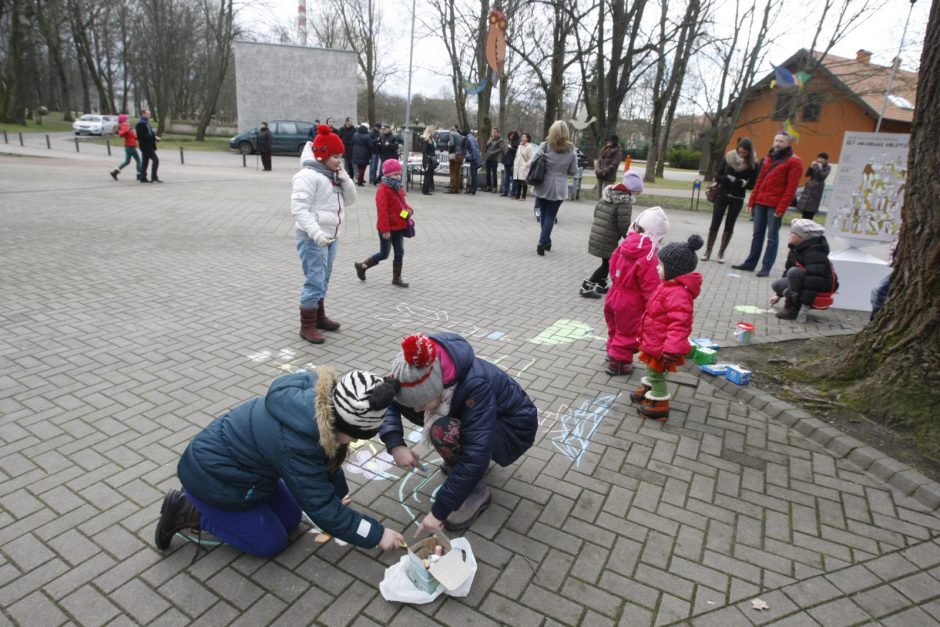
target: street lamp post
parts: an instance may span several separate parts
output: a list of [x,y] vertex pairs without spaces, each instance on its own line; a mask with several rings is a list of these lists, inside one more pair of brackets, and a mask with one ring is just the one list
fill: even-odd
[[404,165],[407,174],[408,163],[411,147],[410,115],[413,60],[415,18],[416,0],[412,0],[412,9],[411,30],[409,58],[408,81],[404,131],[405,129],[404,146]]
[[884,99],[882,105],[876,125],[875,132],[880,132],[880,129],[886,109],[900,61],[900,56],[904,46],[907,31],[910,19],[916,0],[910,0],[910,6],[904,28],[902,32],[898,53],[892,65],[892,69],[887,86]]

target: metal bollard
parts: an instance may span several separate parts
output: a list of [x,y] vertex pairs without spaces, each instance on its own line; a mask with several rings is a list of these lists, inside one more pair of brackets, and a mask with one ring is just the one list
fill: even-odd
[[76,136],[74,139],[76,151],[77,153],[80,152],[78,139]]
[[5,130],[3,130],[4,143],[8,144],[9,143],[8,138],[7,131]]
[[184,156],[184,150],[182,146],[179,147],[180,159],[181,165],[185,165]]
[[247,167],[246,156],[245,154],[242,154],[243,162],[243,167]]
[[22,132],[18,132],[20,146],[23,147],[24,145],[23,136]]
[[109,157],[110,155],[111,157],[111,149],[110,140],[106,140],[107,153]]
[[51,149],[51,145],[50,138],[48,134],[45,135],[47,145],[47,149]]

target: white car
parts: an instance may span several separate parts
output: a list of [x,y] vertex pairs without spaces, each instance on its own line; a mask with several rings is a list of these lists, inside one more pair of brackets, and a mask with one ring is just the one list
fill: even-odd
[[85,134],[94,135],[110,135],[115,133],[117,126],[117,117],[109,115],[85,114],[73,123],[73,130],[76,136]]

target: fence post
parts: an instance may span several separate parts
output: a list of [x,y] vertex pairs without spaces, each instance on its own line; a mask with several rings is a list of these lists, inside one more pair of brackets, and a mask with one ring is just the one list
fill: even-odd
[[48,134],[45,135],[47,145],[47,149],[51,149],[51,145],[50,138]]
[[112,155],[111,150],[110,140],[106,140],[107,153],[109,157]]
[[80,152],[79,146],[79,142],[77,137],[74,138],[76,153]]
[[246,155],[244,154],[242,154],[243,162],[243,167],[247,167]]
[[23,147],[24,145],[23,136],[22,132],[18,132],[20,146]]
[[4,143],[8,144],[9,143],[8,138],[7,131],[5,130],[3,130]]
[[184,156],[184,150],[182,146],[179,147],[180,159],[181,165],[185,165]]
[[[693,184],[692,193],[690,199],[690,211],[693,210],[697,211],[700,199],[701,192],[702,180],[700,179],[694,179]],[[694,203],[694,210],[693,207],[693,201]]]

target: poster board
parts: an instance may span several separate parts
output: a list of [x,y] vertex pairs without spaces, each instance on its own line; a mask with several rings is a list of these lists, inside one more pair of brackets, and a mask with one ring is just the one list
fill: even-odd
[[908,151],[910,135],[860,132],[845,132],[837,175],[831,194],[826,226],[828,236],[842,237],[848,240],[867,240],[872,244],[891,241],[897,236],[900,225],[908,162]]

